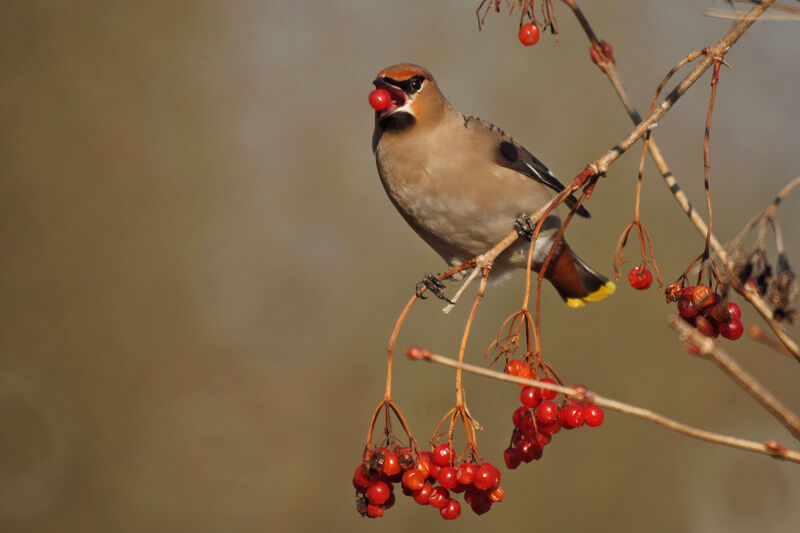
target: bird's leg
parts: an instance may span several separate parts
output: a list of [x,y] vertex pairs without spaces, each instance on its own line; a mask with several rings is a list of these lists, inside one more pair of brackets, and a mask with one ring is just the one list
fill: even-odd
[[514,228],[518,234],[522,238],[526,238],[527,240],[531,240],[535,230],[535,225],[528,214],[521,214],[518,215],[514,224]]
[[446,286],[442,281],[438,280],[434,274],[428,273],[423,278],[423,280],[416,285],[416,295],[421,299],[426,299],[422,292],[422,288],[425,287],[433,293],[437,297],[453,305],[453,302],[445,296],[443,290]]

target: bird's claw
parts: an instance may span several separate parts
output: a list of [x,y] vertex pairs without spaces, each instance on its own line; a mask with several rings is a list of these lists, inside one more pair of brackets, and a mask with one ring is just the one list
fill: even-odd
[[451,300],[447,298],[443,291],[446,286],[442,281],[438,280],[434,274],[428,273],[423,278],[423,280],[416,285],[415,294],[421,299],[426,299],[422,292],[422,288],[424,287],[431,291],[435,296],[442,300],[446,301],[451,304],[455,304]]
[[519,214],[516,219],[514,224],[514,228],[518,234],[520,238],[525,238],[530,241],[535,231],[535,225],[531,219],[527,214]]

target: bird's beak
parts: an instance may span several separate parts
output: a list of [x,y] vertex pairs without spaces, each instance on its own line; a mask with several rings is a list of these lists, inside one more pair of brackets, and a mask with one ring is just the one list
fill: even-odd
[[392,99],[392,104],[387,108],[381,111],[376,111],[376,117],[381,118],[387,116],[405,105],[408,101],[408,97],[404,91],[398,87],[394,85],[384,77],[378,77],[373,82],[376,88],[382,88],[388,91]]

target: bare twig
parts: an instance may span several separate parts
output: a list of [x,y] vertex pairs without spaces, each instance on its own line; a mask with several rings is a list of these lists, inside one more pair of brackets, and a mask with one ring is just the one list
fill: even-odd
[[800,418],[775,397],[772,393],[765,388],[710,338],[703,335],[677,316],[673,315],[668,318],[668,324],[677,331],[681,339],[689,342],[698,348],[701,355],[711,360],[730,377],[735,381],[783,424],[796,438],[800,439]]
[[421,359],[501,381],[553,390],[571,397],[584,396],[591,403],[625,414],[646,420],[681,434],[704,441],[771,456],[778,459],[800,463],[800,452],[789,450],[772,440],[761,443],[710,432],[689,426],[658,414],[653,411],[601,396],[591,391],[581,391],[571,388],[494,371],[479,366],[463,363],[413,346],[406,353],[409,357],[417,360]]

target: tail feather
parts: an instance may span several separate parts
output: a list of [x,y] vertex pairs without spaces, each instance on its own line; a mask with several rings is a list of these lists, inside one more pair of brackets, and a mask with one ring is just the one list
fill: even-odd
[[594,270],[576,255],[566,246],[556,261],[553,269],[548,269],[548,278],[569,307],[575,308],[584,306],[587,302],[596,302],[601,300],[615,292],[616,284]]

